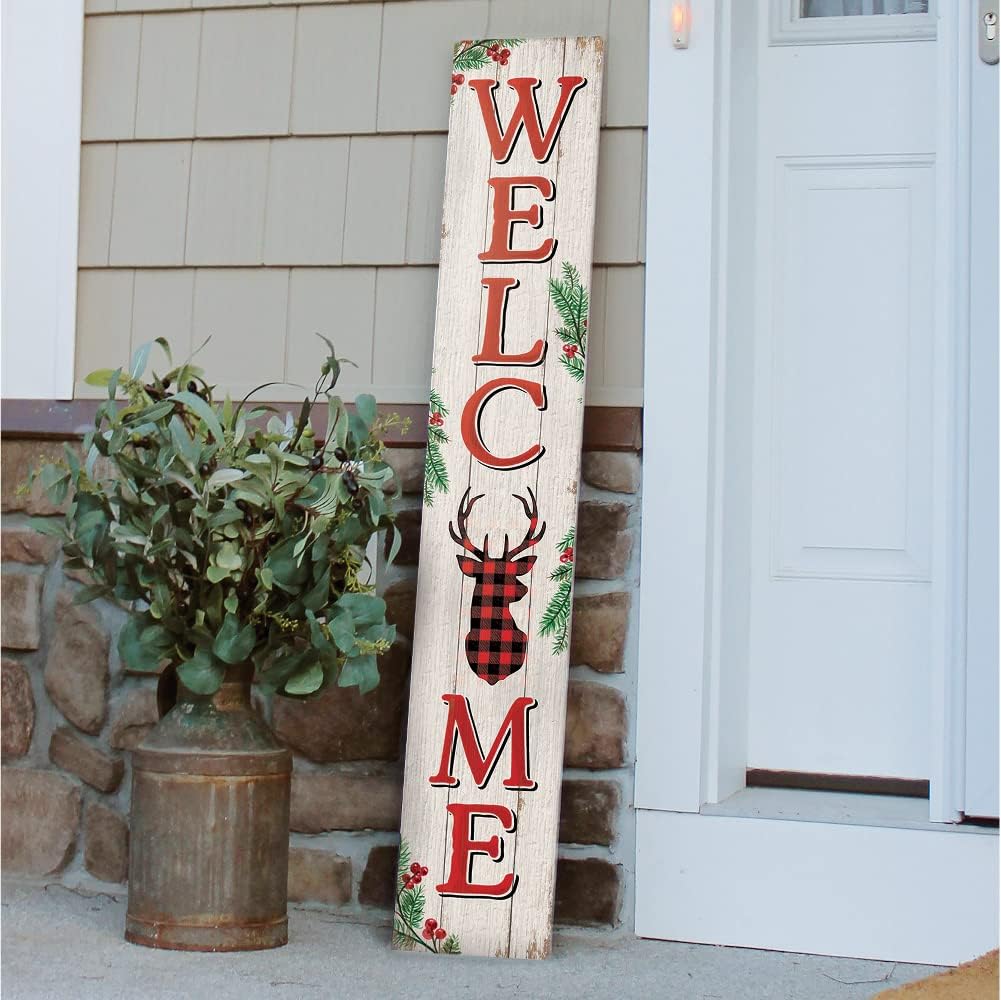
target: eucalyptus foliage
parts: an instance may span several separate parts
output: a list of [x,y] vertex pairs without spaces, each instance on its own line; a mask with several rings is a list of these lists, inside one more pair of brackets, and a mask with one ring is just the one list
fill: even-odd
[[[362,580],[366,547],[373,534],[390,531],[392,559],[399,545],[390,495],[384,491],[393,471],[384,460],[382,434],[395,418],[378,418],[374,397],[361,394],[350,412],[333,390],[341,369],[331,344],[312,398],[305,398],[298,419],[247,401],[216,403],[202,370],[189,360],[175,368],[166,340],[157,339],[172,370],[145,380],[152,343],[138,349],[129,368],[95,371],[86,381],[108,389],[83,444],[83,460],[67,446],[64,459],[35,471],[54,503],[71,498],[64,520],[36,519],[38,530],[62,537],[65,567],[86,570],[96,581],[77,595],[78,604],[105,597],[126,604],[131,612],[118,640],[122,661],[133,670],[155,672],[165,659],[174,665],[183,684],[197,694],[212,694],[221,684],[227,665],[254,661],[258,681],[287,695],[309,695],[331,682],[367,691],[378,685],[377,655],[390,649],[396,629],[385,621],[385,604]],[[313,407],[326,404],[327,439],[317,439],[309,422]]]

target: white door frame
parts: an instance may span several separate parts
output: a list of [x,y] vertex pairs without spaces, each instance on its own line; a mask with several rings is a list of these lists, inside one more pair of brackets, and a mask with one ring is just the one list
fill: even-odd
[[[753,919],[776,924],[753,940],[734,940],[721,923],[662,921],[654,915],[672,895],[684,897],[684,870],[652,875],[665,846],[692,851],[723,827],[736,842],[750,836],[733,817],[691,815],[743,788],[747,755],[738,720],[746,716],[746,682],[722,676],[719,654],[723,448],[729,179],[730,7],[733,0],[691,0],[691,45],[679,51],[671,46],[668,5],[651,4],[650,33],[644,421],[644,467],[636,785],[637,829],[637,932],[643,935],[822,951],[855,946],[826,944],[822,919],[813,938],[789,934],[803,918],[802,907],[775,907]],[[934,399],[933,680],[933,764],[928,820],[953,823],[960,818],[964,765],[966,554],[966,483],[967,427],[969,223],[969,77],[973,15],[964,4],[938,3],[937,35],[936,267],[940,282],[935,311],[936,368],[948,388]],[[944,851],[968,850],[987,887],[971,908],[989,916],[976,938],[996,936],[997,837],[965,836],[943,849],[942,835],[926,828],[901,830],[907,841],[894,856],[939,863]],[[829,854],[832,893],[858,862],[870,826],[855,824],[831,833],[838,847]],[[962,958],[961,936],[929,954],[916,925],[908,946],[872,944],[881,957],[950,962]],[[951,897],[949,870],[930,887],[929,897],[944,905]],[[887,873],[887,886],[870,885],[876,897],[903,884],[913,868]],[[783,849],[799,842],[807,852],[811,823],[796,823]],[[692,836],[692,822],[703,825],[706,837]]]

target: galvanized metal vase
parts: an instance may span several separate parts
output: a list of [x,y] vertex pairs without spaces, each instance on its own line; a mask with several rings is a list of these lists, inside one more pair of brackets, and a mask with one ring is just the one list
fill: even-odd
[[133,753],[129,894],[125,936],[130,942],[156,948],[202,951],[228,951],[270,948],[287,944],[287,886],[291,753],[280,745],[251,703],[252,665],[229,667],[222,687],[211,697],[198,696],[179,685],[176,703]]

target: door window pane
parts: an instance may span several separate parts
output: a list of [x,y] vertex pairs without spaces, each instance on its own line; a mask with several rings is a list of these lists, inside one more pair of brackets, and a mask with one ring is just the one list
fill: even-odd
[[843,16],[921,14],[929,14],[929,0],[800,0],[800,16],[804,18]]

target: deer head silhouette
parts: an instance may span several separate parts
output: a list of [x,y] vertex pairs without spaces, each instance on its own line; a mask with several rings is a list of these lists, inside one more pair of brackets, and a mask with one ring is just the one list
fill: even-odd
[[528,638],[515,622],[509,606],[529,592],[527,586],[518,579],[530,572],[536,561],[535,554],[516,558],[543,538],[546,525],[539,527],[536,499],[532,490],[527,488],[530,501],[518,495],[513,495],[521,504],[529,521],[529,527],[521,543],[512,550],[505,534],[503,554],[499,559],[491,557],[488,550],[489,536],[484,536],[482,547],[476,547],[468,537],[467,522],[470,513],[482,494],[470,498],[471,488],[464,494],[457,513],[458,530],[449,522],[449,534],[465,551],[456,557],[461,571],[476,580],[470,612],[470,629],[465,640],[467,662],[476,675],[492,685],[518,671],[524,665]]

